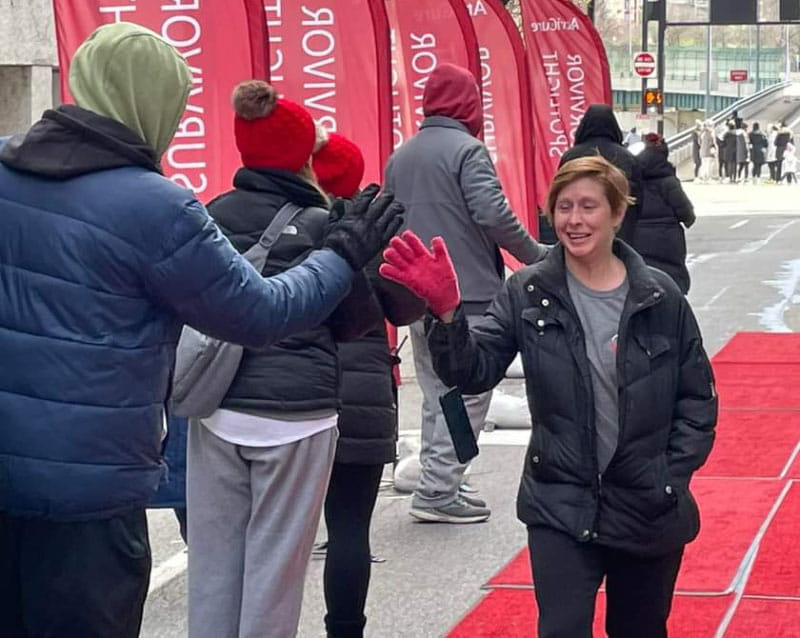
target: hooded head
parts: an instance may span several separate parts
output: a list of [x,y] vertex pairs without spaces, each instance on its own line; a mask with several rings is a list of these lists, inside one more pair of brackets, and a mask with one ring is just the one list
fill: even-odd
[[479,86],[471,72],[464,68],[450,63],[442,63],[435,68],[428,78],[423,95],[423,112],[425,116],[445,116],[461,122],[469,131],[472,135],[477,136],[483,127],[483,110]]
[[78,106],[122,123],[152,147],[158,159],[165,152],[175,134],[186,105],[192,80],[191,73],[187,64],[177,51],[154,32],[133,23],[120,22],[102,26],[95,30],[78,49],[72,59],[69,72],[69,89]]
[[589,106],[581,121],[575,136],[575,144],[580,144],[592,138],[607,138],[619,144],[623,142],[623,135],[611,106],[604,104],[594,104]]
[[323,190],[338,198],[351,198],[357,193],[364,175],[365,167],[364,159],[359,147],[343,136],[329,132],[327,141],[315,153],[313,157],[313,169],[319,183]]
[[239,84],[234,90],[232,99],[235,112],[234,130],[236,143],[244,166],[249,168],[278,169],[296,173],[309,163],[317,141],[317,130],[312,117],[302,106],[278,96],[277,91],[270,85],[258,79]]

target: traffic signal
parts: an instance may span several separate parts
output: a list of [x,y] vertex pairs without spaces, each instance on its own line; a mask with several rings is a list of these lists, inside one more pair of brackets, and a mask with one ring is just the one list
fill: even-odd
[[643,94],[643,98],[645,106],[650,107],[657,106],[663,104],[663,94],[661,90],[657,89],[645,89]]
[[710,5],[710,23],[718,25],[755,24],[757,20],[757,0],[711,0]]
[[780,0],[780,12],[779,17],[780,21],[800,21],[800,0]]

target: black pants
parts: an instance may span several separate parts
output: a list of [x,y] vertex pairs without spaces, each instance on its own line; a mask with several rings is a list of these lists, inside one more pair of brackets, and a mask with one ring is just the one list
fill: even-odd
[[69,523],[12,517],[0,512],[0,635],[10,638],[135,638],[139,633],[144,603],[149,584],[151,558],[145,510],[138,509],[109,519]]
[[726,175],[732,183],[737,181],[737,163],[735,160],[731,161],[730,160],[725,163],[726,169]]
[[746,180],[749,176],[749,163],[745,161],[746,162],[738,162],[738,178],[741,180],[743,173]]
[[602,581],[606,577],[606,631],[609,638],[667,638],[666,622],[670,612],[674,587],[682,557],[683,550],[655,558],[644,558],[596,545],[580,543],[563,533],[544,527],[528,527],[536,599],[539,609],[538,638],[591,638],[596,596]]
[[325,620],[328,636],[332,638],[362,638],[366,621],[364,610],[370,578],[371,560],[369,530],[384,465],[363,465],[334,463],[324,509],[328,538],[328,545],[324,573],[324,592],[327,609]]
[[762,169],[764,162],[759,162],[753,161],[753,169],[752,174],[754,178],[760,179],[762,174]]

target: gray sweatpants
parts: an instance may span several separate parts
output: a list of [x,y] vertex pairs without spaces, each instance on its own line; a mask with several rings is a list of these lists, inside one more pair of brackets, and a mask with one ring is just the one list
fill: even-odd
[[[431,356],[424,332],[424,320],[409,325],[417,380],[423,394],[421,426],[422,433],[420,459],[421,465],[420,479],[412,500],[412,507],[430,508],[444,506],[455,500],[467,464],[458,463],[452,441],[439,402],[439,397],[448,390],[433,369]],[[488,412],[492,391],[477,395],[465,395],[464,400],[471,424],[477,440]],[[480,318],[476,316],[467,318],[471,324]]]
[[187,485],[189,541],[188,572],[189,638],[288,638],[296,635],[302,600],[305,575],[320,517],[334,456],[338,432],[335,427],[293,443],[272,447],[251,447],[236,445],[219,438],[200,423],[192,422],[189,427]]

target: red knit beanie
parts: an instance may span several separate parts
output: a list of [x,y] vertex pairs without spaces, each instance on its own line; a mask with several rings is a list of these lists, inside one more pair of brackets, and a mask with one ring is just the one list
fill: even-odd
[[297,173],[308,161],[312,154],[315,142],[315,127],[312,117],[302,106],[278,96],[276,90],[266,82],[255,80],[241,83],[234,90],[232,98],[233,106],[236,113],[234,130],[236,143],[244,166],[252,168],[273,168]]
[[352,198],[358,190],[364,175],[365,165],[363,156],[359,148],[352,142],[346,138],[336,133],[329,133],[327,142],[313,155],[313,170],[322,189],[336,197],[345,198]]

